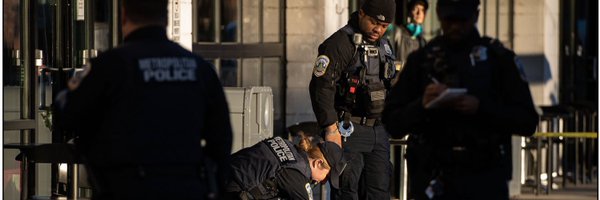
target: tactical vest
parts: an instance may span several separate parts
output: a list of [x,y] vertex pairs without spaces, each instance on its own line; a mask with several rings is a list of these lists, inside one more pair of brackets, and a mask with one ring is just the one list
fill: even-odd
[[231,175],[237,180],[241,181],[240,186],[242,194],[246,194],[249,199],[272,199],[279,196],[279,192],[277,186],[276,174],[283,169],[294,169],[300,172],[309,179],[311,176],[311,170],[305,153],[298,151],[291,142],[280,137],[275,137],[263,141],[247,149],[241,150],[239,155],[234,155],[234,165],[235,163],[235,157],[242,156],[248,163],[240,163],[245,166],[239,168],[243,171]]
[[[336,108],[343,111],[352,113],[352,115],[356,116],[373,118],[379,117],[383,110],[387,91],[390,87],[390,83],[395,75],[395,69],[394,64],[395,56],[387,39],[381,38],[376,44],[368,44],[362,40],[360,43],[355,43],[355,49],[349,66],[342,70],[341,78],[337,85]],[[341,29],[352,39],[356,32],[349,24]]]

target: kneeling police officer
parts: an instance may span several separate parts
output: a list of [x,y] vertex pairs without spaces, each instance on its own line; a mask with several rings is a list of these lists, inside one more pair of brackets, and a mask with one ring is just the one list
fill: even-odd
[[312,189],[313,183],[317,183],[325,181],[329,173],[329,181],[333,187],[338,187],[339,183],[339,177],[346,165],[346,159],[343,158],[342,150],[337,144],[330,142],[324,142],[314,145],[304,136],[298,146],[294,146],[291,142],[280,137],[275,137],[263,141],[251,147],[243,149],[232,155],[232,170],[230,179],[226,189],[230,199],[276,199],[280,198],[289,199],[313,199]]

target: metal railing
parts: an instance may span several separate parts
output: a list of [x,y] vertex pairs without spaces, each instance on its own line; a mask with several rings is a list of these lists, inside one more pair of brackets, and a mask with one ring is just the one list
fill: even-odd
[[525,167],[528,169],[525,175],[533,176],[534,180],[528,180],[526,186],[533,186],[536,194],[544,193],[548,194],[554,189],[560,188],[555,179],[560,178],[562,183],[562,188],[565,188],[569,182],[575,185],[581,183],[586,184],[591,182],[596,176],[598,166],[597,155],[597,139],[598,135],[597,130],[597,111],[584,108],[578,108],[562,106],[554,106],[550,107],[542,107],[543,113],[540,119],[538,130],[531,138],[527,138],[528,142],[523,147],[523,151],[529,153],[527,159],[531,159]]

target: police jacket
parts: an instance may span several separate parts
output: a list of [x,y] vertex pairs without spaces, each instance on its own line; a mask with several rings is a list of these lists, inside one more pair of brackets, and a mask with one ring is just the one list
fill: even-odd
[[[513,52],[505,48],[496,40],[481,37],[476,29],[466,41],[462,42],[458,45],[449,45],[443,36],[436,37],[427,45],[409,56],[408,61],[399,78],[399,82],[393,87],[384,112],[383,121],[387,131],[394,136],[399,137],[409,133],[419,138],[419,144],[428,148],[424,159],[436,160],[436,165],[462,164],[455,160],[448,160],[453,150],[466,150],[467,154],[464,165],[476,166],[484,162],[499,164],[510,169],[511,135],[529,136],[534,133],[538,120],[527,82],[521,72],[518,60]],[[441,82],[451,87],[467,88],[469,94],[479,99],[479,106],[476,114],[464,114],[448,109],[425,109],[422,104],[422,97],[426,86],[432,82],[431,77],[435,77]],[[506,171],[509,177],[510,170]]]
[[[375,118],[379,117],[383,109],[384,101],[391,79],[394,75],[393,61],[395,57],[387,39],[383,38],[371,44],[366,42],[356,45],[353,39],[354,34],[361,34],[358,23],[358,12],[354,12],[346,26],[336,32],[324,41],[319,47],[318,51],[319,55],[315,63],[312,78],[309,87],[313,109],[319,125],[323,127],[330,125],[338,121],[340,112],[345,111],[353,116]],[[363,59],[368,53],[377,51],[376,55],[367,59]]]
[[[106,51],[91,61],[83,73],[84,77],[77,89],[68,92],[63,114],[65,125],[72,128],[78,134],[77,148],[87,158],[88,164],[103,167],[161,165],[197,165],[203,163],[202,158],[211,158],[222,170],[229,166],[227,159],[230,154],[232,134],[228,109],[222,87],[211,65],[198,56],[186,50],[179,45],[168,40],[164,27],[155,27],[151,26],[137,29],[126,37],[122,46]],[[205,146],[201,147],[201,140],[205,140]],[[226,178],[224,173],[220,173],[221,178]]]
[[251,147],[243,149],[232,155],[232,168],[231,177],[227,189],[228,192],[238,192],[243,195],[247,195],[250,199],[271,199],[276,197],[280,197],[292,199],[312,199],[312,190],[310,185],[311,177],[311,171],[306,153],[297,149],[291,142],[280,137],[274,137],[258,143]]

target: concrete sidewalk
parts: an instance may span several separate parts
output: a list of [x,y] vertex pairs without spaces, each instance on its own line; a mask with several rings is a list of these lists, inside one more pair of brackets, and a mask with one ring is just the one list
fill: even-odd
[[590,184],[568,185],[565,189],[552,190],[548,196],[544,193],[537,195],[534,194],[532,189],[527,189],[523,188],[523,194],[515,196],[510,198],[512,200],[598,200],[598,184],[595,182]]

